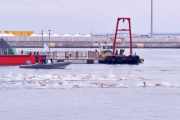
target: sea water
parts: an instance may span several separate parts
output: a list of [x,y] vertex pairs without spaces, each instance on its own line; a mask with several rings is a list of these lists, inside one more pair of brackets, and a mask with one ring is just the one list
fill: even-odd
[[[133,49],[133,52],[139,55],[140,57],[145,59],[144,63],[137,65],[117,65],[95,64],[71,64],[65,69],[21,69],[17,66],[0,66],[0,120],[15,120],[13,119],[22,120],[75,120],[127,120],[154,120],[152,119],[161,120],[170,120],[179,119],[180,105],[180,54],[180,49]],[[70,49],[74,51],[78,49]],[[147,82],[145,86],[143,82]],[[125,54],[128,54],[128,49]],[[161,86],[156,86],[157,83]],[[86,50],[85,48],[80,50]]]

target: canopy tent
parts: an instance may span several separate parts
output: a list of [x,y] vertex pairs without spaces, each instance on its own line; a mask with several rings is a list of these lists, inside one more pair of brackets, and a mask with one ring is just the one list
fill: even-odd
[[82,37],[93,37],[89,34],[87,34]]
[[8,37],[10,36],[6,33],[2,35],[4,36],[2,37]]
[[70,39],[72,40],[72,35],[66,34],[65,34],[60,37],[64,38],[63,37],[69,38],[67,37],[71,38],[67,40],[71,40]]
[[33,33],[30,37],[39,37],[41,36]]
[[89,42],[92,38],[93,37],[89,34],[87,34],[83,36],[83,40],[84,42],[84,38],[89,38]]
[[[43,34],[43,37],[48,37],[50,35],[46,34]],[[41,36],[42,36],[42,35],[41,34]]]
[[65,35],[62,35],[62,37],[72,37],[72,35],[67,34],[63,34]]
[[82,37],[82,35],[76,34],[71,37]]
[[7,35],[10,37],[14,37],[16,36],[11,33]]
[[61,37],[63,35],[56,34],[54,34],[50,36],[54,37]]

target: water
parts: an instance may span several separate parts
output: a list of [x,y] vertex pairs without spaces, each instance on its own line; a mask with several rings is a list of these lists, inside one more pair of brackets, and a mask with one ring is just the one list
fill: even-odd
[[[111,65],[95,64],[91,65],[85,64],[73,64],[62,70],[23,69],[19,69],[18,66],[4,66],[0,67],[0,118],[4,120],[11,120],[15,119],[22,120],[41,120],[39,119],[48,120],[50,119],[59,120],[63,119],[74,120],[84,119],[89,120],[117,120],[121,119],[126,120],[140,120],[138,119],[150,120],[155,119],[160,120],[179,119],[180,105],[180,78],[179,49],[135,49],[133,50],[145,60],[144,64],[136,65]],[[160,86],[155,86],[155,84],[163,84]],[[126,50],[126,54],[128,54],[129,50]],[[146,82],[146,86],[142,83]],[[76,48],[71,50],[77,50]]]

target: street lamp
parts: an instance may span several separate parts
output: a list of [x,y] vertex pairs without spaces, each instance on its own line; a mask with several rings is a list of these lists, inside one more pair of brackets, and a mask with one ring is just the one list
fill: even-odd
[[41,30],[42,38],[42,53],[43,51],[43,46],[44,48],[43,44],[44,46],[43,41],[43,30]]
[[50,31],[52,30],[48,30],[49,32],[49,60],[50,58]]

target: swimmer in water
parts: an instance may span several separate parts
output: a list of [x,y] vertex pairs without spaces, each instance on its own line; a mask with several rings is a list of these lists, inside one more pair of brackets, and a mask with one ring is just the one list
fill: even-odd
[[75,74],[73,74],[71,75],[75,77]]
[[155,86],[162,86],[162,84],[155,84]]
[[39,84],[42,86],[40,87],[45,86],[46,86],[46,84],[42,84],[40,81]]
[[122,81],[124,79],[121,78],[117,81]]
[[28,83],[31,84],[35,84],[35,82],[30,82],[32,83]]
[[60,85],[62,85],[62,82],[57,83]]
[[146,82],[143,82],[144,86],[146,86]]
[[76,87],[80,87],[78,85],[74,85],[71,87],[75,88]]

